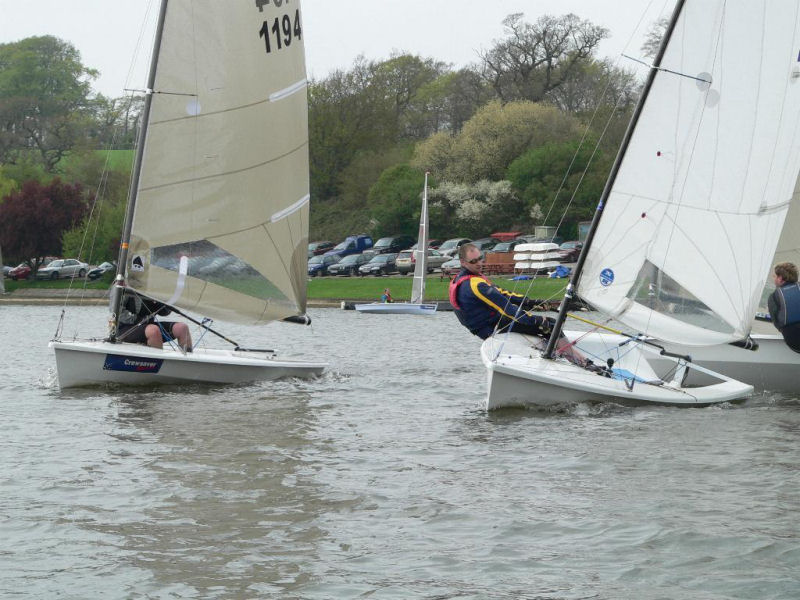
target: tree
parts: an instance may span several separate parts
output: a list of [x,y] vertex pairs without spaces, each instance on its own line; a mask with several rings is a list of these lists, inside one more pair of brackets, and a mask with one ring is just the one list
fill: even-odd
[[45,256],[62,254],[62,235],[64,231],[76,225],[85,215],[86,209],[81,186],[63,183],[57,178],[47,186],[34,181],[25,182],[20,190],[5,197],[0,205],[0,238],[3,242],[5,252],[19,260],[33,261],[32,267],[37,270]]
[[96,71],[85,67],[81,62],[79,52],[70,44],[52,36],[30,37],[15,43],[0,44],[0,163],[15,163],[29,151],[38,154],[46,170],[52,173],[63,155],[84,139],[89,120],[87,110],[91,88],[90,83],[97,75]]
[[407,165],[400,165],[389,168],[382,173],[377,182],[369,191],[368,204],[371,219],[374,224],[374,235],[381,236],[399,234],[413,235],[417,233],[424,180],[424,173]]
[[549,142],[575,138],[579,129],[579,123],[575,118],[553,107],[529,102],[515,102],[503,105],[498,101],[493,101],[479,110],[464,126],[459,134],[452,136],[446,133],[437,134],[418,145],[411,165],[422,170],[429,170],[441,181],[472,183],[485,179],[496,181],[504,178],[507,167],[514,159],[532,147],[536,147]]
[[486,180],[482,180],[471,184],[445,182],[429,191],[431,231],[436,235],[444,234],[441,223],[448,223],[448,230],[474,238],[485,237],[489,232],[513,228],[525,221],[521,203],[508,180],[493,182]]
[[575,225],[581,220],[590,219],[601,194],[611,166],[611,160],[600,150],[595,151],[595,141],[585,139],[582,145],[575,141],[548,144],[531,150],[519,157],[509,166],[507,176],[524,204],[521,211],[531,219],[532,225],[536,214],[543,224],[552,225],[568,224]]
[[655,58],[661,45],[664,36],[669,25],[669,18],[661,18],[654,22],[649,29],[644,42],[641,48],[642,53],[649,58]]
[[484,76],[503,103],[518,100],[528,100],[536,102],[544,100],[556,89],[570,79],[584,62],[590,59],[600,41],[609,35],[607,30],[571,14],[558,17],[544,15],[533,24],[523,21],[521,12],[507,16],[503,22],[507,35],[487,51],[481,53]]

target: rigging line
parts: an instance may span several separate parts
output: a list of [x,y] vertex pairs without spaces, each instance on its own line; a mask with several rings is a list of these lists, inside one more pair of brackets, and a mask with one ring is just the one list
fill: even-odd
[[675,75],[685,78],[694,80],[711,85],[712,81],[704,79],[700,77],[694,76],[676,71],[663,67],[657,67],[640,59],[622,53],[622,56],[632,61],[642,64],[650,69]]
[[161,95],[182,96],[196,97],[199,95],[195,93],[174,92],[168,91],[162,91],[146,89],[130,88],[123,88],[123,91],[134,92],[145,94]]

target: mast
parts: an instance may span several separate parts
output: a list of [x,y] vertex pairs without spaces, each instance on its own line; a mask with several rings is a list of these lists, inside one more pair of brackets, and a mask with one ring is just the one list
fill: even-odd
[[113,325],[109,340],[115,342],[122,297],[122,293],[129,246],[133,223],[133,218],[138,191],[141,169],[154,90],[157,66],[160,52],[168,0],[162,0],[155,35],[154,46],[152,54],[142,115],[142,120],[133,169],[132,178],[128,196],[125,218],[121,240],[114,285],[112,289],[113,299]]
[[563,300],[546,348],[542,358],[553,359],[556,344],[561,334],[567,315],[568,307],[575,294],[582,270],[601,217],[637,124],[657,74],[660,69],[660,65],[686,0],[678,0],[675,7],[657,55],[652,65],[639,100],[627,129],[594,215],[587,236],[571,278],[567,286]]
[[427,199],[428,187],[428,178],[429,172],[425,172],[423,197],[418,235],[417,247],[415,251],[416,257],[411,302],[414,303],[420,303],[424,302],[425,290],[425,277],[427,273],[428,233],[428,203]]

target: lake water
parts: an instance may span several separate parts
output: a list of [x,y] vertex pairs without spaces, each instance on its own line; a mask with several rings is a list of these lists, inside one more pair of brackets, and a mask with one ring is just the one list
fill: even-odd
[[[2,436],[0,446],[0,598],[131,598],[428,599],[800,599],[800,399],[764,393],[738,406],[686,409],[578,405],[562,412],[484,411],[484,371],[478,355],[479,343],[446,311],[431,317],[368,315],[334,309],[310,310],[314,326],[218,327],[242,344],[280,349],[283,356],[327,357],[331,368],[322,379],[227,387],[200,386],[177,389],[59,391],[47,342],[55,330],[61,307],[0,306]],[[69,308],[65,333],[102,334],[104,307]]]

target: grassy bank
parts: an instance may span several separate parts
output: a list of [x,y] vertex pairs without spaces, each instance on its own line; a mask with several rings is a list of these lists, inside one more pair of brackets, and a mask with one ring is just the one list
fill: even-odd
[[[406,300],[410,298],[413,278],[409,277],[393,276],[395,277],[330,277],[312,278],[308,284],[308,298],[321,300],[325,299],[342,300],[378,300],[387,286],[396,300]],[[496,277],[492,279],[497,286],[521,293],[527,292],[529,296],[544,299],[560,299],[567,282],[567,279],[538,279],[534,281],[511,281],[503,277]],[[6,292],[12,292],[18,289],[69,289],[70,280],[16,281],[5,279]],[[449,279],[442,280],[437,276],[431,276],[426,279],[426,299],[433,301],[447,301]],[[112,279],[109,274],[97,281],[86,282],[86,289],[108,289]],[[84,281],[77,280],[72,283],[72,290],[83,289]]]

